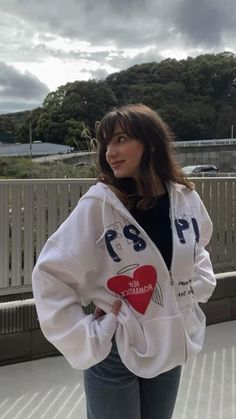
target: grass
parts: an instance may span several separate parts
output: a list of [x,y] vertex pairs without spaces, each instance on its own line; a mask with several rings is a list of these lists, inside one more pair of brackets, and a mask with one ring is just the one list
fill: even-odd
[[0,157],[0,178],[7,179],[34,179],[63,178],[91,178],[97,176],[97,169],[95,165],[76,166],[67,164],[61,161],[51,162],[50,164],[46,165],[41,164],[33,162],[30,157]]

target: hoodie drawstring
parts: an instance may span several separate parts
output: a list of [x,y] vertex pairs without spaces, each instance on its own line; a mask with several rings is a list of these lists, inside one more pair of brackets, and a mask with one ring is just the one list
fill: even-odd
[[103,232],[101,236],[100,236],[96,242],[97,245],[101,240],[102,240],[106,233],[105,220],[105,216],[106,200],[106,196],[105,194],[103,198],[102,211],[102,216]]

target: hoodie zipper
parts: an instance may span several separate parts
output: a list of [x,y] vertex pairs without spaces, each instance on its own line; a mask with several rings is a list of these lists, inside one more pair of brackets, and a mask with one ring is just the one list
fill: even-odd
[[174,281],[172,273],[173,263],[174,258],[175,254],[174,249],[175,251],[174,240],[174,217],[172,189],[168,187],[168,192],[170,196],[170,214],[172,234],[172,256],[170,270],[168,270],[167,266],[163,258],[161,253],[158,248],[142,227],[139,224],[126,208],[122,209],[122,203],[119,208],[113,200],[115,205],[113,205],[117,211],[123,214],[129,220],[135,225],[136,225],[153,248],[158,255],[164,266],[169,278],[170,282],[170,288],[172,291],[173,301],[176,308],[176,313],[179,315],[182,322],[183,330],[183,340],[185,353],[184,356],[185,363],[187,360],[187,349],[185,333],[185,327],[183,317],[179,308],[176,298],[174,286]]
[[170,272],[169,270],[169,274],[171,286],[174,286],[174,280],[172,274],[171,270]]
[[[127,209],[127,213],[122,209],[124,208],[118,208],[116,205],[115,207],[118,212],[122,212],[132,223],[138,227],[138,228],[142,233],[146,239],[151,245],[157,254],[158,254],[159,258],[164,266],[166,271],[167,271],[170,282],[171,287],[172,289],[174,285],[174,281],[172,273],[172,269],[168,270],[167,266],[161,253],[157,246],[155,244],[142,227],[128,211]],[[173,227],[173,220],[171,220],[172,236],[172,250],[171,269],[172,267],[174,252],[174,246]],[[172,206],[172,199],[170,199],[170,202]]]
[[[170,275],[172,286],[174,286],[174,281],[172,275],[173,264],[174,256],[175,256],[174,253],[175,248],[174,243],[174,219],[175,215],[174,214],[173,199],[172,192],[171,188],[169,188],[170,200],[170,215],[172,231],[172,257],[170,271]],[[187,361],[187,344],[185,334],[185,328],[183,316],[180,310],[176,299],[175,292],[174,293],[174,299],[177,311],[180,314],[182,322],[183,330],[183,338],[185,351],[184,358],[185,364]]]
[[197,239],[195,239],[194,247],[194,251],[193,256],[194,263],[195,265],[196,257],[196,251],[197,243]]
[[169,271],[164,260],[161,253],[158,248],[145,231],[134,218],[127,210],[127,215],[126,213],[122,208],[118,208],[115,206],[116,210],[122,212],[129,220],[133,222],[134,226],[135,224],[143,234],[147,240],[152,246],[158,255],[160,259],[164,265],[167,272],[169,276],[172,294],[173,294],[173,300],[176,308],[176,312],[180,317],[182,324],[184,351],[184,361],[186,364],[187,358],[187,347],[185,333],[185,327],[183,317],[179,308],[176,298],[174,287],[174,281],[172,273],[172,268],[174,256],[174,232],[173,228],[174,220],[173,216],[174,214],[173,207],[173,203],[172,194],[170,190],[170,199],[171,217],[172,239],[172,254],[171,267]]
[[170,198],[170,218],[171,222],[172,240],[172,255],[170,268],[169,273],[171,285],[173,288],[174,284],[174,281],[172,273],[173,271],[173,262],[175,254],[174,237],[174,218],[173,201],[173,194],[171,189],[170,187],[168,191]]

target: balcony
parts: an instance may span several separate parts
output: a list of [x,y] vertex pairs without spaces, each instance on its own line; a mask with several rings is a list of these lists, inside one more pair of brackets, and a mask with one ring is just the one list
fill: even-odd
[[[0,419],[86,419],[85,398],[81,372],[72,369],[62,356],[53,357],[1,367],[0,384]],[[204,349],[199,355],[188,362],[183,369],[180,388],[173,419],[235,419],[236,413],[236,321],[212,325],[207,327],[206,337]]]
[[[0,180],[0,226],[1,236],[0,267],[0,363],[1,367],[0,384],[0,418],[12,419],[67,418],[85,419],[85,403],[81,372],[73,370],[66,362],[43,337],[40,331],[32,295],[31,274],[35,261],[48,236],[52,234],[75,206],[78,200],[94,181],[90,179],[51,180]],[[236,393],[235,381],[236,310],[236,178],[218,178],[194,178],[196,188],[209,212],[214,224],[214,232],[209,249],[217,278],[217,287],[212,297],[207,304],[202,307],[207,317],[207,326],[206,342],[203,352],[187,364],[183,370],[180,392],[173,419],[209,419],[236,419],[235,397]]]

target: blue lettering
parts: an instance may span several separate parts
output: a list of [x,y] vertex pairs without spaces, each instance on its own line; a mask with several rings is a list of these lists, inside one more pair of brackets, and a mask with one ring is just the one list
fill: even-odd
[[139,237],[140,233],[140,232],[137,228],[137,227],[131,224],[129,224],[124,227],[123,231],[126,238],[132,240],[134,244],[133,249],[138,252],[144,250],[146,247],[146,243],[143,239]]
[[191,218],[192,224],[193,224],[193,228],[195,233],[196,241],[198,244],[200,236],[199,231],[197,220],[195,218]]
[[175,219],[174,221],[178,236],[181,243],[186,243],[183,233],[183,231],[189,229],[189,224],[187,220],[183,219]]
[[105,235],[105,241],[108,252],[112,259],[116,262],[120,262],[121,260],[117,254],[114,250],[111,244],[112,241],[116,238],[117,238],[118,234],[115,230],[108,230]]

